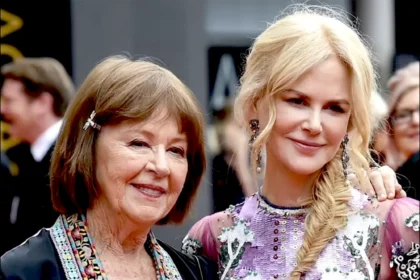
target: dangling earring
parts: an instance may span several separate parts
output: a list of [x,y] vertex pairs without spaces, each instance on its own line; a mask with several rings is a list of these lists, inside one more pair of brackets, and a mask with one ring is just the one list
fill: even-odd
[[343,170],[345,181],[347,185],[350,185],[350,183],[348,179],[348,174],[349,160],[348,147],[349,139],[348,134],[346,134],[343,139],[341,145],[343,150],[342,153],[342,162]]
[[[255,119],[251,119],[249,123],[252,133],[251,137],[249,141],[249,147],[252,148],[252,146],[258,136],[259,132],[259,120]],[[261,159],[262,159],[260,150],[258,152],[256,160],[256,169],[257,173],[260,173],[262,169],[261,166]]]

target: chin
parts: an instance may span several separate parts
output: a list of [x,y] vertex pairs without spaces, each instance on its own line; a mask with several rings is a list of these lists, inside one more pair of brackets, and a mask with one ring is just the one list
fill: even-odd
[[310,159],[305,158],[307,159],[303,159],[299,160],[299,159],[293,161],[286,164],[286,167],[294,173],[298,175],[307,176],[315,173],[321,170],[325,164],[322,164],[318,162],[315,162]]
[[156,207],[148,206],[135,206],[127,205],[124,210],[126,216],[131,220],[136,223],[140,224],[149,223],[154,224],[160,220],[165,217],[165,212],[161,209],[157,209]]

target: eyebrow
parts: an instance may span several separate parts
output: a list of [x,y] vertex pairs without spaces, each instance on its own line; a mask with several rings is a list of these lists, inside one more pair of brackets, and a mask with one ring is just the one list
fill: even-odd
[[[140,129],[141,130],[135,129],[134,128],[129,130],[129,131],[132,132],[140,133],[144,135],[148,138],[150,139],[154,139],[156,137],[154,133],[148,130]],[[180,136],[175,136],[177,137],[170,138],[170,142],[172,143],[177,142],[187,142],[187,138],[185,134],[181,134]]]
[[[286,90],[285,93],[293,93],[297,94],[302,97],[306,99],[311,99],[308,95],[304,93],[294,89],[288,89],[290,90]],[[346,99],[332,99],[334,100],[329,100],[328,103],[332,103],[339,104],[349,105],[350,107],[350,102]]]

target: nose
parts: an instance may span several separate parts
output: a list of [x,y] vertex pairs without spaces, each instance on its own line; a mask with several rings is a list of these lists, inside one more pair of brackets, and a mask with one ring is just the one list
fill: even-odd
[[310,133],[310,134],[315,135],[321,133],[322,131],[321,113],[320,110],[314,109],[312,111],[311,109],[308,113],[307,119],[303,122],[302,128]]
[[154,155],[155,158],[154,163],[154,171],[158,177],[165,177],[169,175],[170,171],[168,163],[166,151],[165,147],[161,146],[155,150]]
[[412,122],[413,124],[418,126],[419,124],[419,112],[418,110],[414,112],[413,111]]

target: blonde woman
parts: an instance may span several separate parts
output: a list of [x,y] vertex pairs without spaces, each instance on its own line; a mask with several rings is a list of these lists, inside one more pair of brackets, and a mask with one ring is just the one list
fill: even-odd
[[[202,219],[190,231],[183,243],[184,250],[191,253],[200,252],[219,262],[220,279],[396,279],[418,279],[419,239],[419,202],[409,198],[382,201],[370,200],[363,193],[369,183],[365,175],[371,161],[368,147],[371,133],[369,100],[375,88],[375,76],[368,50],[359,36],[339,14],[327,9],[301,5],[290,14],[280,19],[265,30],[256,40],[248,56],[235,109],[240,119],[250,125],[253,157],[257,170],[262,147],[266,149],[266,163],[263,187],[243,203]],[[347,178],[350,165],[360,184],[353,189]]]

